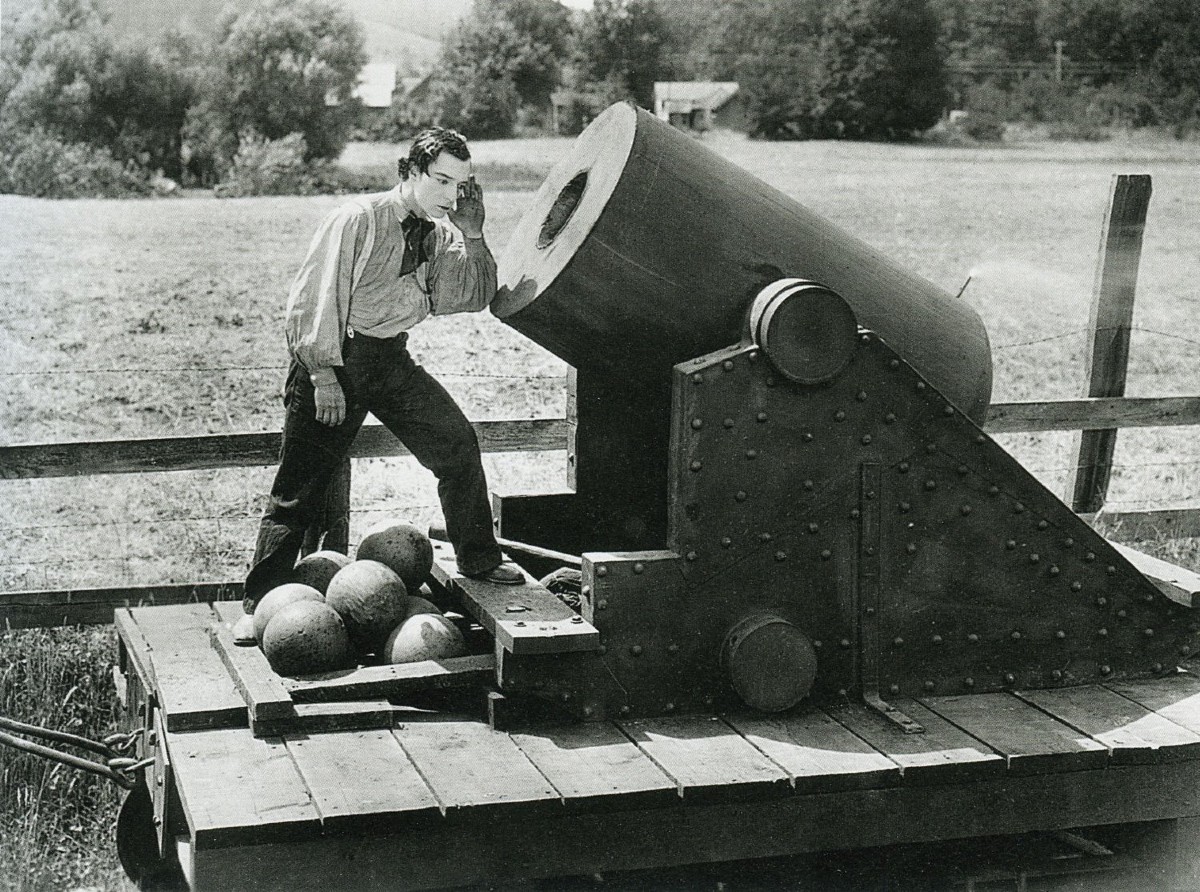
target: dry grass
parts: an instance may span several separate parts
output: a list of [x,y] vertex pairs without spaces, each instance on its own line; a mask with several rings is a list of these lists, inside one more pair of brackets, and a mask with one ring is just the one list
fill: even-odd
[[[284,352],[280,334],[284,292],[315,225],[339,200],[331,197],[218,200],[198,194],[181,200],[48,202],[0,195],[0,298],[7,311],[0,342],[0,440],[11,443],[277,429]],[[1195,394],[1200,340],[1195,332],[1200,268],[1200,145],[1180,143],[1028,144],[982,149],[823,143],[763,144],[717,136],[710,146],[953,293],[971,276],[964,298],[983,316],[993,339],[997,401],[1077,396],[1083,385],[1083,350],[1097,244],[1112,174],[1150,172],[1155,186],[1143,257],[1128,388],[1135,395]],[[238,578],[244,570],[269,469],[0,482],[0,500],[6,507],[0,556],[0,590]],[[116,796],[90,781],[21,763],[0,752],[0,890],[70,888],[79,883],[117,889],[107,832]],[[477,419],[562,416],[564,365],[487,314],[432,320],[414,332],[413,349]],[[4,666],[0,710],[30,720],[101,733],[111,727],[106,671],[114,653],[110,632],[10,632],[0,643]],[[1200,493],[1200,459],[1191,429],[1126,431],[1120,437],[1112,496],[1118,507],[1186,503]],[[541,176],[569,146],[568,140],[480,143],[474,149],[488,197],[490,242],[499,253]],[[357,463],[353,538],[385,512],[430,520],[436,515],[433,481],[405,460],[377,459]],[[487,458],[492,484],[531,491],[556,488],[566,472],[563,453]],[[1002,441],[1057,492],[1062,490],[1071,458],[1069,435],[1009,435]],[[349,149],[344,163],[361,173],[385,175],[394,162],[395,147],[358,145]],[[1147,548],[1178,562],[1200,565],[1195,542],[1158,542]]]

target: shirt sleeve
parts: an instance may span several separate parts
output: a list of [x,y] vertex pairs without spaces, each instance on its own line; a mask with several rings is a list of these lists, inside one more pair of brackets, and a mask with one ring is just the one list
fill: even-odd
[[370,211],[361,206],[350,204],[336,210],[325,219],[314,235],[305,258],[290,288],[285,319],[285,332],[289,351],[308,373],[314,386],[336,382],[334,368],[343,365],[341,347],[346,328],[355,255],[366,229],[362,224],[364,215]]
[[488,306],[494,298],[497,290],[497,270],[496,263],[484,239],[466,239],[458,229],[450,224],[440,222],[427,238],[433,243],[427,273],[428,290],[431,312],[435,315],[480,311]]

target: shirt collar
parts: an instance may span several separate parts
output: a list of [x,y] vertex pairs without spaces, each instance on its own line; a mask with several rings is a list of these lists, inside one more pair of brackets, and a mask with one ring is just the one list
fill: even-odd
[[405,189],[405,181],[401,181],[391,192],[397,209],[398,218],[402,221],[411,213],[419,219],[424,220],[428,219],[417,203],[410,187]]

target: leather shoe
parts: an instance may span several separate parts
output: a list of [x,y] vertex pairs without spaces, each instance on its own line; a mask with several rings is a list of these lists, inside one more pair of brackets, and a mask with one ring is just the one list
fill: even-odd
[[245,614],[234,625],[232,629],[232,633],[235,644],[242,646],[248,646],[257,644],[254,628],[253,614]]
[[475,574],[464,574],[473,579],[504,585],[519,585],[525,583],[525,577],[522,571],[515,564],[508,562],[503,562],[493,567]]

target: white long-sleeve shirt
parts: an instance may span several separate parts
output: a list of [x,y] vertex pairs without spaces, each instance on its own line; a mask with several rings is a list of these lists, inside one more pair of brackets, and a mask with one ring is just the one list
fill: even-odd
[[[413,273],[399,275],[406,248],[401,223],[410,212],[398,187],[344,204],[329,215],[318,228],[289,292],[285,322],[287,345],[293,356],[307,371],[314,386],[336,382],[334,368],[342,365],[342,343],[347,331],[385,339],[412,328],[430,314],[439,315],[483,310],[497,294],[496,262],[483,239],[465,239],[460,231],[444,218],[436,220],[424,243],[427,259]],[[352,286],[355,263],[367,243],[367,213],[375,215],[375,238],[360,279]]]

